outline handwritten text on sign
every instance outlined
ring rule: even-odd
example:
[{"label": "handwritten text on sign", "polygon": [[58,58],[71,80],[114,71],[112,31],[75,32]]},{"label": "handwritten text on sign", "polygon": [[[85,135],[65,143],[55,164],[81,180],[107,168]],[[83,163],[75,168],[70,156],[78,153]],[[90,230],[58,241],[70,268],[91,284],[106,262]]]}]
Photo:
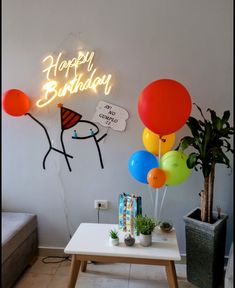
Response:
[{"label": "handwritten text on sign", "polygon": [[128,112],[124,109],[118,106],[108,103],[109,102],[100,101],[97,106],[96,109],[95,115],[93,117],[92,121],[100,123],[101,125],[105,127],[109,127],[115,130],[122,131],[124,131],[126,126],[126,121],[129,117]]},{"label": "handwritten text on sign", "polygon": [[39,107],[43,107],[47,105],[51,102],[58,97],[63,97],[72,94],[84,91],[89,90],[96,92],[101,86],[105,95],[108,95],[110,92],[112,87],[110,82],[112,75],[110,74],[103,74],[99,73],[97,68],[94,66],[93,61],[95,54],[94,50],[90,52],[78,51],[77,56],[71,59],[64,59],[63,53],[61,52],[56,56],[49,55],[42,60],[46,67],[43,71],[46,75],[47,83],[42,87],[45,92],[44,96],[37,101],[36,104]]}]

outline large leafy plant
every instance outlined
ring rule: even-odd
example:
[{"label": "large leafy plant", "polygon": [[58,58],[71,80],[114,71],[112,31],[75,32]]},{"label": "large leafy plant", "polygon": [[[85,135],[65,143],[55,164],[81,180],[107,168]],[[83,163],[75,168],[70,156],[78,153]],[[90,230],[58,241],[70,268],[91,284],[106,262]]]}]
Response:
[{"label": "large leafy plant", "polygon": [[190,169],[194,168],[197,172],[201,168],[204,178],[204,190],[200,192],[201,200],[201,220],[204,222],[212,223],[213,219],[212,217],[213,201],[214,188],[215,166],[218,163],[226,165],[229,169],[230,165],[230,161],[226,154],[229,152],[234,152],[228,140],[234,133],[234,127],[231,127],[228,121],[230,117],[230,111],[228,110],[224,112],[222,117],[218,116],[215,111],[208,108],[207,111],[210,115],[210,119],[206,119],[200,107],[194,103],[201,115],[202,119],[197,119],[191,116],[189,118],[186,123],[190,130],[192,135],[183,137],[180,141],[178,148],[184,150],[192,146],[194,151],[190,153],[187,161],[187,165]]}]

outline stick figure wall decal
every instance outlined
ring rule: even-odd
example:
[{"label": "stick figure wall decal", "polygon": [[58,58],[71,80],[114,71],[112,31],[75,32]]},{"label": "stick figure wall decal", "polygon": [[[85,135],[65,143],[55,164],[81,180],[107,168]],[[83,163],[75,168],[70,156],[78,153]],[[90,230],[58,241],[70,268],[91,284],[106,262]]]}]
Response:
[{"label": "stick figure wall decal", "polygon": [[101,167],[103,169],[104,167],[100,150],[99,143],[107,134],[103,134],[98,140],[96,137],[99,132],[98,126],[94,123],[90,121],[86,120],[81,120],[82,116],[78,113],[65,107],[61,104],[57,104],[60,109],[61,127],[60,139],[62,148],[62,151],[52,146],[52,142],[50,138],[49,134],[45,126],[41,122],[28,112],[30,105],[29,97],[23,92],[17,89],[12,89],[4,92],[3,103],[3,107],[6,113],[12,116],[18,117],[20,116],[27,115],[39,125],[42,127],[48,141],[49,147],[43,159],[43,164],[42,162],[43,169],[46,169],[46,160],[49,154],[52,150],[63,155],[64,155],[68,168],[71,173],[72,170],[68,158],[73,158],[73,156],[67,154],[63,140],[64,131],[72,128],[78,123],[86,123],[90,125],[89,134],[84,136],[79,136],[75,129],[72,138],[76,140],[93,138],[97,148]]},{"label": "stick figure wall decal", "polygon": [[[102,157],[99,145],[99,143],[107,134],[105,133],[104,135],[97,139],[96,136],[99,132],[99,130],[98,126],[94,123],[90,121],[86,120],[81,120],[82,116],[74,111],[64,107],[63,106],[62,104],[57,104],[59,105],[57,106],[61,108],[61,130],[62,128],[61,135],[61,142],[63,149],[65,158],[68,165],[70,172],[70,167],[67,155],[65,151],[63,140],[63,134],[64,130],[69,129],[76,125],[78,122],[81,123],[86,123],[92,126],[92,128],[90,128],[90,134],[88,135],[82,136],[78,136],[77,132],[78,131],[74,130],[74,134],[71,138],[77,140],[82,140],[92,138],[94,139],[98,152],[101,166],[102,170],[104,168],[103,164]],[[92,130],[95,129],[95,131]]]}]

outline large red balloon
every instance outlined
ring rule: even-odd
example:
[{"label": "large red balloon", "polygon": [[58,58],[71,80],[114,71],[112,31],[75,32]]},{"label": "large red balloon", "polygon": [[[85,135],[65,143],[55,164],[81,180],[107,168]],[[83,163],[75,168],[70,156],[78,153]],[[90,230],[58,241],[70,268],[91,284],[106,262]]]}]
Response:
[{"label": "large red balloon", "polygon": [[141,120],[145,126],[153,132],[160,135],[167,135],[172,133],[180,129],[186,122],[190,115],[192,107],[191,97],[185,87],[177,81],[169,79],[161,79],[151,83],[143,89],[139,97],[138,102],[138,112]]},{"label": "large red balloon", "polygon": [[6,91],[3,96],[3,107],[4,111],[12,116],[21,116],[27,113],[30,107],[30,102],[29,98],[26,94],[21,91],[17,89],[11,89],[7,91]]}]

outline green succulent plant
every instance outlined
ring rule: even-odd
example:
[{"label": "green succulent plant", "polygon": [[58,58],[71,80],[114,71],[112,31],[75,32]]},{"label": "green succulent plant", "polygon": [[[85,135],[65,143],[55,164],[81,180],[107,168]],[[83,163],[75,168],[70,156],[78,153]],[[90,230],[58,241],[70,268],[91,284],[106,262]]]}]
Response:
[{"label": "green succulent plant", "polygon": [[135,219],[135,226],[138,234],[140,233],[146,235],[150,235],[156,226],[157,224],[156,220],[147,216],[148,215],[142,216],[144,215],[137,215]]},{"label": "green succulent plant", "polygon": [[118,239],[119,237],[118,236],[118,232],[115,230],[110,230],[109,234],[112,239]]},{"label": "green succulent plant", "polygon": [[159,226],[162,230],[167,231],[171,231],[172,227],[173,227],[172,224],[166,221],[161,221],[160,223],[159,221]]},{"label": "green succulent plant", "polygon": [[228,121],[230,117],[230,111],[228,110],[223,113],[222,117],[219,117],[215,111],[209,108],[207,110],[210,114],[210,119],[206,119],[200,107],[194,103],[193,103],[200,112],[202,119],[197,119],[191,116],[189,118],[186,123],[191,132],[191,136],[186,136],[181,139],[179,145],[176,149],[184,150],[190,147],[192,147],[194,151],[190,153],[187,161],[187,165],[190,169],[194,168],[198,172],[198,168],[202,170],[204,181],[204,189],[200,192],[201,200],[201,220],[205,222],[212,223],[213,196],[214,190],[215,166],[218,163],[226,165],[229,169],[230,165],[230,161],[226,154],[229,152],[234,152],[229,142],[230,136],[234,134],[234,127],[231,127]]}]

